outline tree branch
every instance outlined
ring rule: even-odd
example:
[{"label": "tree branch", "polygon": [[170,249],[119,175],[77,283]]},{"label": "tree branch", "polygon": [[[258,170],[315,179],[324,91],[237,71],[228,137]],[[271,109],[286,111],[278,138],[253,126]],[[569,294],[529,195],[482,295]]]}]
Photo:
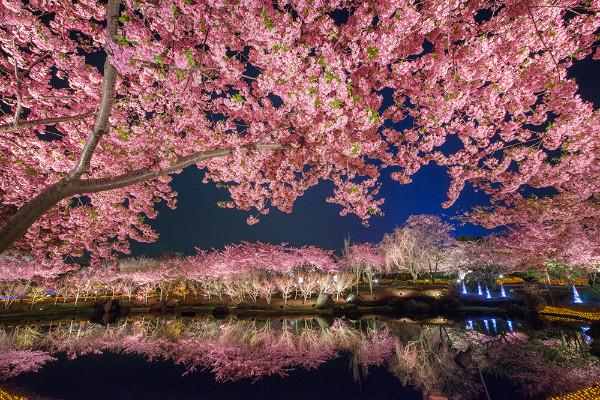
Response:
[{"label": "tree branch", "polygon": [[15,130],[21,128],[29,127],[39,125],[49,125],[58,123],[63,122],[69,122],[87,118],[95,114],[95,111],[90,111],[85,113],[71,116],[57,117],[37,119],[35,120],[21,121],[15,124],[14,123],[2,124],[0,126],[0,132],[7,132]]},{"label": "tree branch", "polygon": [[220,70],[217,68],[209,68],[201,66],[191,66],[187,68],[180,68],[173,64],[162,64],[154,62],[143,61],[134,59],[133,61],[141,62],[141,67],[159,70],[179,71],[188,72],[199,72],[216,71]]},{"label": "tree branch", "polygon": [[[147,168],[141,168],[116,177],[80,180],[76,184],[78,193],[91,193],[111,190],[128,186],[170,174],[196,163],[210,159],[226,156],[233,153],[233,149],[216,149],[218,150],[198,152],[178,158],[170,167],[155,170],[151,170]],[[264,143],[260,142],[255,144],[242,147],[241,150],[245,152],[253,149],[260,150],[275,150],[283,148],[283,146],[275,143]]]},{"label": "tree branch", "polygon": [[[8,220],[0,230],[0,254],[15,242],[23,237],[27,231],[39,218],[62,200],[78,194],[94,193],[112,190],[129,186],[169,174],[201,161],[226,156],[233,153],[233,149],[220,149],[210,151],[198,152],[178,158],[169,168],[153,170],[146,168],[141,168],[116,177],[91,179],[66,178],[48,187],[24,205],[12,216]],[[283,146],[275,143],[260,143],[244,146],[239,150],[246,152],[253,150],[274,150],[283,148]]]},{"label": "tree branch", "polygon": [[13,120],[13,125],[17,124],[20,118],[22,107],[21,84],[19,76],[17,63],[16,59],[16,55],[17,51],[16,46],[13,39],[14,55],[14,73],[16,82],[17,96],[16,94],[17,99],[17,103]]},{"label": "tree branch", "polygon": [[[107,57],[104,66],[104,73],[102,98],[100,107],[93,130],[90,132],[79,161],[76,167],[70,172],[69,177],[72,179],[78,179],[85,172],[89,169],[91,159],[94,152],[100,139],[108,131],[108,123],[114,100],[114,96],[116,81],[116,70]],[[113,39],[117,32],[120,0],[109,0],[107,8],[107,27],[106,31],[109,41]]]},{"label": "tree branch", "polygon": [[549,48],[545,41],[542,33],[539,29],[535,19],[531,10],[531,8],[528,0],[526,0],[525,3],[529,16],[533,23],[536,32],[540,41],[544,47],[547,52],[549,53],[554,65],[557,76],[558,82],[561,82],[561,77],[559,68],[558,63],[553,52]]}]

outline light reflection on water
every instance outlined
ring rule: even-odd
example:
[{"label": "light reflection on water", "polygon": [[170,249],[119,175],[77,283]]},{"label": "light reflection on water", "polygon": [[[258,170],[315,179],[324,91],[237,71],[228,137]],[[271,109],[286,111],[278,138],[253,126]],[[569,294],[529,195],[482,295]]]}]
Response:
[{"label": "light reflection on water", "polygon": [[[36,376],[33,371],[57,374],[64,358],[95,357],[97,365],[102,366],[104,353],[120,354],[123,359],[131,355],[140,356],[149,361],[165,360],[164,369],[182,368],[183,376],[211,375],[216,382],[258,382],[268,377],[302,373],[297,371],[318,370],[346,359],[358,390],[372,369],[387,368],[389,379],[412,390],[442,393],[450,398],[482,398],[486,380],[502,380],[504,390],[518,391],[524,395],[541,396],[575,390],[600,379],[600,369],[596,358],[589,354],[589,326],[563,326],[549,325],[533,330],[524,323],[494,316],[471,318],[454,322],[441,317],[420,322],[380,317],[364,318],[356,321],[318,317],[283,318],[257,320],[198,318],[167,316],[135,315],[106,326],[85,321],[60,321],[43,324],[16,324],[0,326],[0,373],[9,385],[35,386]],[[339,375],[349,375],[347,366],[339,371]],[[65,379],[86,379],[65,375]],[[78,398],[62,393],[62,398]]]}]

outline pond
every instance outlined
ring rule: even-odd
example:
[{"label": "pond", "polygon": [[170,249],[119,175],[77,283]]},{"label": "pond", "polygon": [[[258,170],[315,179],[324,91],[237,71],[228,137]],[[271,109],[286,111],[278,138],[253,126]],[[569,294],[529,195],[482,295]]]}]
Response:
[{"label": "pond", "polygon": [[0,399],[316,399],[378,399],[391,398],[412,399],[433,398],[437,394],[456,399],[516,399],[539,398],[576,391],[593,385],[600,376],[598,361],[589,351],[589,325],[554,318],[527,322],[491,316],[452,320],[442,317],[417,320],[379,316],[366,316],[356,320],[310,316],[241,319],[233,316],[218,320],[209,315],[163,315],[137,314],[106,325],[79,319],[0,322]]}]

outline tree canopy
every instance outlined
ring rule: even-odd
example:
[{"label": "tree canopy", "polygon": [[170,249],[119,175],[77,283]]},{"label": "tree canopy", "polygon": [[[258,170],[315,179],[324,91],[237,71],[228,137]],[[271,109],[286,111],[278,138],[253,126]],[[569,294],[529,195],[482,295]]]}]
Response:
[{"label": "tree canopy", "polygon": [[[250,211],[248,223],[255,223],[273,207],[290,213],[295,200],[321,180],[333,181],[335,189],[327,201],[341,205],[341,215],[355,214],[366,223],[380,213],[379,180],[382,169],[391,169],[393,179],[406,184],[421,167],[431,162],[447,167],[451,179],[446,207],[454,202],[468,182],[492,196],[492,208],[475,210],[467,217],[486,226],[512,224],[530,229],[558,225],[560,232],[575,232],[567,227],[578,223],[584,235],[598,238],[600,170],[600,127],[597,109],[578,95],[578,85],[567,73],[574,61],[598,55],[599,0],[586,1],[401,0],[308,2],[304,0],[227,2],[127,0],[60,2],[5,0],[0,6],[0,221],[0,251],[21,248],[38,255],[110,257],[114,251],[128,253],[130,240],[153,241],[158,237],[146,221],[156,216],[155,204],[165,201],[174,208],[177,195],[169,185],[172,175],[193,164],[206,170],[205,181],[218,182],[232,197],[220,206]],[[527,188],[551,189],[549,198],[527,196]]]}]

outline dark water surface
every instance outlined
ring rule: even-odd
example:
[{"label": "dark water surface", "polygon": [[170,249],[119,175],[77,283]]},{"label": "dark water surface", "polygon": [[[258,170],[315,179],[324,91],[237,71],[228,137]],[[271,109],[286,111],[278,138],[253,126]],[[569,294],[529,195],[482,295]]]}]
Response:
[{"label": "dark water surface", "polygon": [[422,399],[423,392],[439,392],[450,398],[486,399],[484,383],[492,399],[515,399],[544,398],[590,386],[599,376],[598,360],[589,353],[587,326],[581,324],[547,321],[534,325],[492,317],[451,321],[441,318],[417,322],[404,319],[366,318],[358,321],[299,318],[260,320],[135,316],[106,326],[85,321],[54,321],[50,324],[34,325],[25,323],[0,325],[0,373],[4,379],[0,384],[4,391],[31,399],[366,399]]}]

